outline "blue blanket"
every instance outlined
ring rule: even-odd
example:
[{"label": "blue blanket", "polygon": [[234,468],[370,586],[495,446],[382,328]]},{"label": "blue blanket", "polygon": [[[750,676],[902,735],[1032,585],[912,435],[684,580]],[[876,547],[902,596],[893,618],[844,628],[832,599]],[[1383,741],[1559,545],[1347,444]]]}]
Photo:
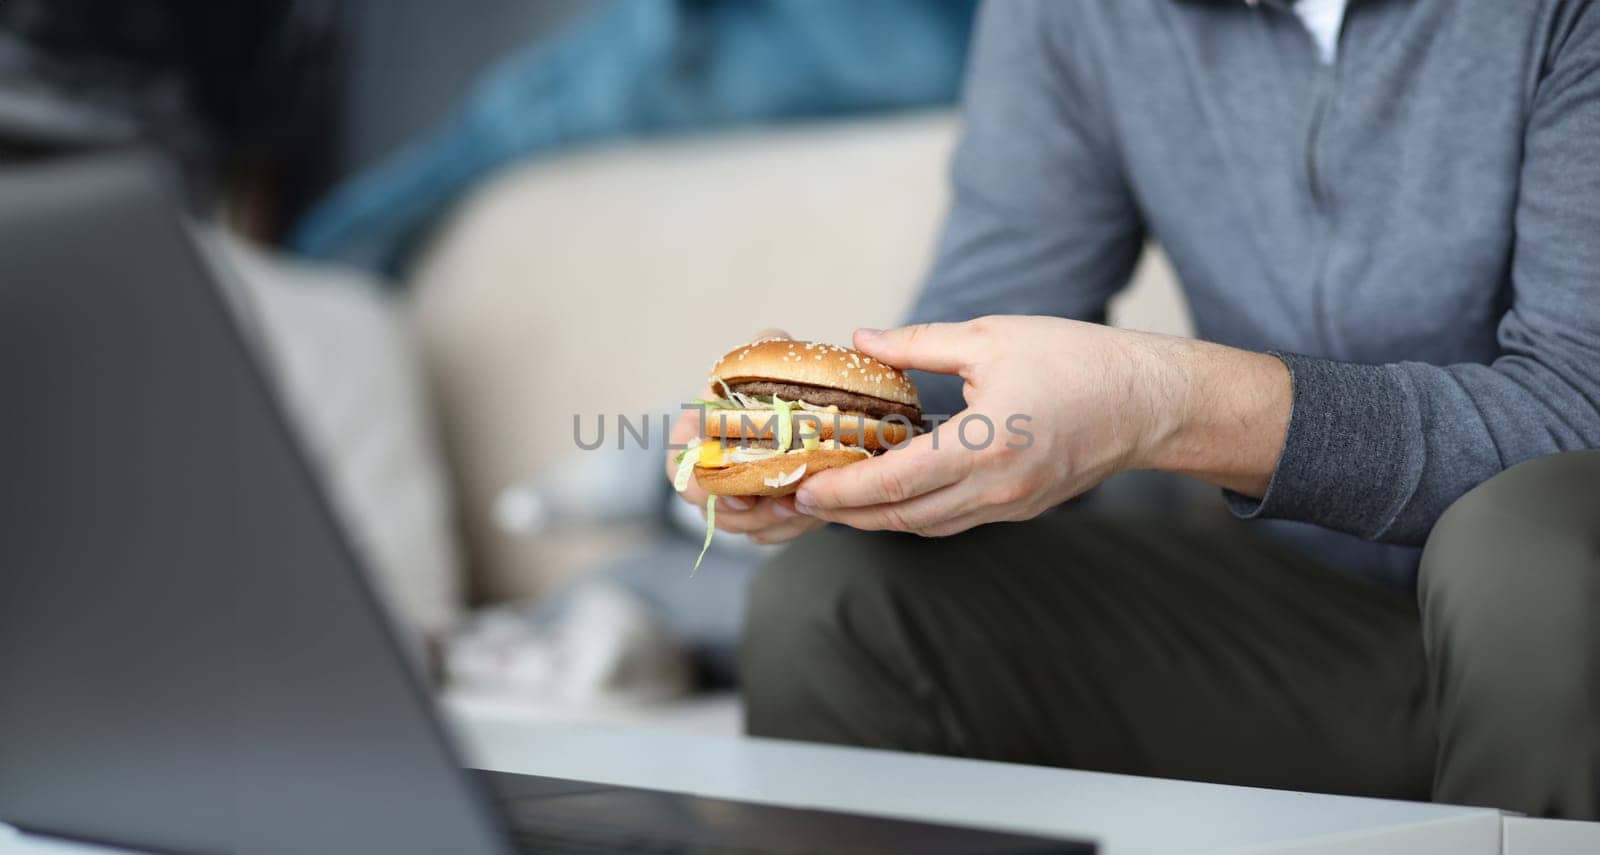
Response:
[{"label": "blue blanket", "polygon": [[339,187],[296,226],[289,240],[293,250],[395,272],[418,235],[476,180],[512,161],[567,145],[609,138],[788,118],[815,117],[952,102],[957,92],[973,11],[970,0],[619,0],[608,4],[555,41],[521,51],[488,72],[456,113],[434,132]]}]

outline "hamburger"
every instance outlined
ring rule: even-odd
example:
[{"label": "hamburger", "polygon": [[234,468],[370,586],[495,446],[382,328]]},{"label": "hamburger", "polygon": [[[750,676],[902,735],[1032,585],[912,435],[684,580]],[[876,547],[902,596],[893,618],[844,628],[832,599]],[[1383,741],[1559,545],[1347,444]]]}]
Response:
[{"label": "hamburger", "polygon": [[916,387],[904,373],[855,350],[822,343],[776,338],[742,346],[721,357],[711,368],[710,385],[716,397],[694,402],[702,407],[702,435],[679,456],[675,486],[682,491],[692,476],[713,498],[720,496],[781,496],[795,492],[804,476],[853,463],[909,441],[922,417]]}]

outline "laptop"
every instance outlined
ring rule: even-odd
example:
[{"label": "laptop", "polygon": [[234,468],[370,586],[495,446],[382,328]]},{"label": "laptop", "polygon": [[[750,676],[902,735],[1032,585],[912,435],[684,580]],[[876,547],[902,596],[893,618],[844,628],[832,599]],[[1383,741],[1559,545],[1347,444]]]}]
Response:
[{"label": "laptop", "polygon": [[271,391],[230,303],[209,276],[180,219],[171,174],[153,157],[128,154],[0,170],[0,821],[28,832],[161,853],[404,853],[609,852],[1093,852],[1087,843],[875,817],[759,805],[575,781],[464,770]]}]

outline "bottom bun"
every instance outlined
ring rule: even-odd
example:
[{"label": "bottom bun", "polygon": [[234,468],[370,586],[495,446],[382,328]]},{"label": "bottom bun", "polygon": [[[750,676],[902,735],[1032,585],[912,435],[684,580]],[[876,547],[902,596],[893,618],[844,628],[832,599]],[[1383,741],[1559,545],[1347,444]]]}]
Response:
[{"label": "bottom bun", "polygon": [[[819,449],[812,451],[796,451],[761,460],[717,468],[695,467],[694,474],[699,485],[710,494],[722,496],[782,496],[795,492],[803,479],[817,472],[865,460],[867,456],[858,452],[833,449]],[[781,478],[798,468],[805,464],[805,475],[791,483],[778,487],[768,486],[764,480]]]}]

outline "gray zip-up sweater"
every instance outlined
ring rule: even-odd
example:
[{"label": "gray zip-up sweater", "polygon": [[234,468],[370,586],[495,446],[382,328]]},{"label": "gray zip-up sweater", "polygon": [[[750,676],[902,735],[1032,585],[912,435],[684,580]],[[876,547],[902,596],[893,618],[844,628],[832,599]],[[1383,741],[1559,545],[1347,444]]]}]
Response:
[{"label": "gray zip-up sweater", "polygon": [[[964,96],[964,133],[952,167],[954,199],[936,262],[913,312],[913,321],[958,320],[997,312],[1102,319],[1109,298],[1125,284],[1146,237],[1159,241],[1175,265],[1202,338],[1281,355],[1293,377],[1293,411],[1282,459],[1263,500],[1228,497],[1241,515],[1292,519],[1389,543],[1420,544],[1445,508],[1468,489],[1517,462],[1556,451],[1600,447],[1600,3],[1583,0],[1351,0],[1333,65],[1321,65],[1312,39],[1284,0],[997,0],[982,10]],[[959,382],[921,376],[930,413],[960,410]]]}]

